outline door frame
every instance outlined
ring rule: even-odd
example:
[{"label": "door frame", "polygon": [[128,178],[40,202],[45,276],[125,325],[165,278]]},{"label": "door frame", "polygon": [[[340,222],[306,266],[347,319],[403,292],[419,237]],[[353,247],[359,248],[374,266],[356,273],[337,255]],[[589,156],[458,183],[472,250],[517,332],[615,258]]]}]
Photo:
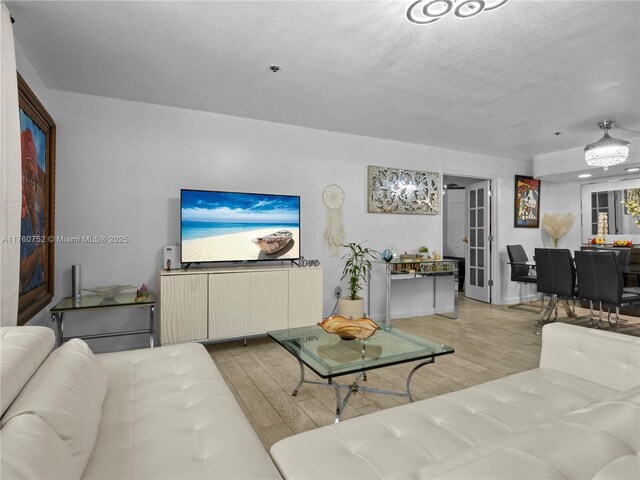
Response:
[{"label": "door frame", "polygon": [[[449,176],[465,178],[475,182],[480,181],[489,181],[491,190],[490,201],[490,213],[489,217],[490,223],[490,233],[493,237],[490,250],[490,278],[493,282],[490,295],[490,304],[500,304],[502,294],[501,287],[499,291],[497,286],[501,285],[500,262],[500,258],[498,247],[499,243],[498,232],[499,189],[500,179],[495,177],[485,177],[463,173],[441,171],[441,177],[440,177],[443,193],[444,191],[444,176]],[[441,212],[441,251],[444,253],[445,232],[444,227],[444,202],[441,202],[442,207]],[[465,209],[467,208],[465,199]]]}]

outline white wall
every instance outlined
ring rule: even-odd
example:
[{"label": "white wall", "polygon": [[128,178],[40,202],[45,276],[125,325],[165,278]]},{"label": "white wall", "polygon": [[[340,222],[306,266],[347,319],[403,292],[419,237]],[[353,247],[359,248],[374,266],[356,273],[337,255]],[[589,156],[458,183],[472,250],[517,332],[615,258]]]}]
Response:
[{"label": "white wall", "polygon": [[[179,188],[214,189],[301,195],[302,214],[301,237],[302,254],[307,258],[319,258],[324,269],[324,315],[330,314],[334,304],[332,293],[339,280],[343,261],[330,257],[322,241],[325,212],[322,200],[323,188],[334,181],[343,187],[346,195],[344,220],[347,242],[368,240],[368,245],[379,250],[395,244],[399,251],[414,251],[420,244],[442,252],[442,219],[438,216],[368,214],[366,210],[367,165],[381,165],[433,171],[445,169],[449,174],[495,178],[497,232],[496,279],[495,303],[514,297],[518,287],[502,281],[505,244],[518,242],[530,251],[539,239],[538,230],[513,229],[513,186],[515,174],[531,174],[531,166],[519,162],[430,147],[174,108],[46,89],[20,50],[18,67],[57,123],[56,235],[128,235],[127,244],[56,244],[55,301],[71,293],[70,269],[72,264],[82,264],[83,287],[120,283],[145,284],[156,291],[163,245],[179,241]],[[425,313],[425,304],[409,288],[394,295],[393,317]],[[372,283],[372,316],[379,317],[384,311],[384,282],[380,265]],[[95,329],[90,318],[68,326],[70,333]],[[127,319],[103,317],[118,329]],[[37,316],[35,323],[48,322],[48,310]],[[140,322],[147,321],[145,312],[133,314]]]}]

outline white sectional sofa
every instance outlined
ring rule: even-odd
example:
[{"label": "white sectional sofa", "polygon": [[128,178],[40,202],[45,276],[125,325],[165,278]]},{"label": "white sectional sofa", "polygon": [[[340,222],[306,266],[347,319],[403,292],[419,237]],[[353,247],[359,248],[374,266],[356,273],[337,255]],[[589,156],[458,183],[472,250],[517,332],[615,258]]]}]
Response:
[{"label": "white sectional sofa", "polygon": [[442,396],[360,417],[284,439],[270,449],[277,471],[203,346],[188,344],[94,356],[83,341],[73,340],[53,351],[54,334],[43,326],[0,329],[1,479],[156,478],[270,479],[282,476],[288,479],[378,479],[382,478],[451,479],[640,479],[640,338],[560,324],[545,325],[540,368]]},{"label": "white sectional sofa", "polygon": [[268,479],[280,477],[268,455],[205,349],[200,344],[186,344],[157,348],[96,355],[80,340],[72,340],[54,351],[54,331],[44,327],[17,327],[0,329],[0,357],[2,428],[0,432],[1,452],[0,476],[3,480],[51,478],[59,479],[206,478]]},{"label": "white sectional sofa", "polygon": [[563,324],[551,324],[544,327],[539,368],[449,394],[359,417],[284,439],[271,447],[271,454],[282,475],[287,479],[524,479],[593,479],[640,480],[640,338]]}]

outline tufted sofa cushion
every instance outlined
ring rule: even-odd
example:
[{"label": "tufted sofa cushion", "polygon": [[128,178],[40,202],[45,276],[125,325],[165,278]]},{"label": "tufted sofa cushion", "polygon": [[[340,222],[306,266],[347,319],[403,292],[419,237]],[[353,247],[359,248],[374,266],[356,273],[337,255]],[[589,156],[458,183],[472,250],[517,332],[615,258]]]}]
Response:
[{"label": "tufted sofa cushion", "polygon": [[268,455],[203,346],[199,344],[181,344],[151,349],[103,354],[96,356],[108,373],[108,386],[98,435],[93,453],[82,476],[86,478],[122,479],[143,478],[280,478]]},{"label": "tufted sofa cushion", "polygon": [[271,448],[271,454],[282,474],[288,479],[359,478],[405,478],[431,464],[435,464],[466,449],[497,440],[517,432],[521,432],[610,396],[614,390],[550,369],[536,369],[437,397],[355,418],[338,424],[299,434],[280,441]]},{"label": "tufted sofa cushion", "polygon": [[594,479],[637,480],[640,476],[640,388],[636,387],[630,391],[617,394],[602,402],[597,402],[526,431],[467,450],[438,464],[425,467],[417,472],[417,477],[424,479],[458,479],[462,478],[505,479]]},{"label": "tufted sofa cushion", "polygon": [[95,441],[106,391],[106,373],[86,343],[81,340],[73,339],[50,354],[23,389],[3,417],[2,424],[11,424],[18,416],[37,415],[57,434],[67,447],[76,465],[76,469],[80,472],[85,468]]},{"label": "tufted sofa cushion", "polygon": [[26,326],[21,328],[11,327],[0,327],[0,377],[2,381],[0,392],[0,401],[1,415],[3,415],[21,390],[54,347],[55,337],[53,330],[47,328]]},{"label": "tufted sofa cushion", "polygon": [[573,325],[558,323],[545,326],[542,333],[542,345],[540,367],[548,367],[620,391],[624,391],[640,384],[640,338],[623,335],[617,333],[583,328],[576,329]]},{"label": "tufted sofa cushion", "polygon": [[0,475],[3,480],[26,479],[79,479],[81,471],[78,467],[66,445],[43,418],[33,414],[16,415],[0,429],[1,454],[0,459]]}]

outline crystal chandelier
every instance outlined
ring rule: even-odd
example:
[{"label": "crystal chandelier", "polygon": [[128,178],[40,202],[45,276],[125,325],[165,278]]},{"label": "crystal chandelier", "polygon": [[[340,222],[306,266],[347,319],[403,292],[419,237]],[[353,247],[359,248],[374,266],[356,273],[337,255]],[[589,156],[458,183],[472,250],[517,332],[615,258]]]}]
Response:
[{"label": "crystal chandelier", "polygon": [[616,139],[609,136],[607,130],[615,127],[615,122],[606,120],[597,124],[605,132],[603,138],[596,142],[589,144],[584,147],[585,157],[585,161],[589,166],[604,167],[605,171],[610,166],[625,162],[629,154],[629,141]]},{"label": "crystal chandelier", "polygon": [[437,21],[452,11],[457,18],[470,18],[484,11],[491,11],[500,7],[510,0],[417,0],[408,7],[406,14],[409,21],[416,24],[429,24]]}]

